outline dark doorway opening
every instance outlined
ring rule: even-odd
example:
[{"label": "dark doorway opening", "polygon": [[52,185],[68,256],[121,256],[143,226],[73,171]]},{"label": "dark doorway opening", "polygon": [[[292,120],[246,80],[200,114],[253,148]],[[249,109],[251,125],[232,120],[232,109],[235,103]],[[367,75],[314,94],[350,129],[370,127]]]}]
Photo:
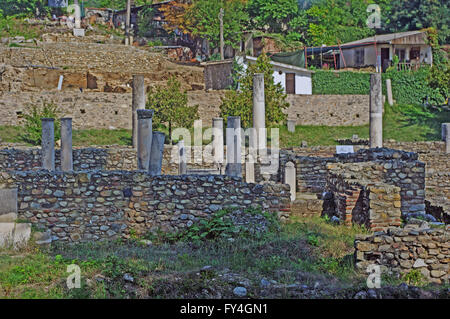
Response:
[{"label": "dark doorway opening", "polygon": [[289,94],[295,94],[295,73],[286,73],[286,93]]}]

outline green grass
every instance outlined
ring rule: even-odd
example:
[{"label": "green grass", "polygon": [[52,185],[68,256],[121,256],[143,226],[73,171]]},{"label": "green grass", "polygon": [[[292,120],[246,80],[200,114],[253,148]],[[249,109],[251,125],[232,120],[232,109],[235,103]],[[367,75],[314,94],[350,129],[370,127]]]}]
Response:
[{"label": "green grass", "polygon": [[[450,111],[425,111],[421,106],[401,105],[390,106],[386,103],[383,124],[383,136],[384,140],[393,139],[406,142],[421,141],[433,141],[440,140],[441,136],[441,123],[450,122]],[[284,125],[280,127],[280,145],[284,148],[300,146],[302,141],[306,141],[308,146],[327,145],[337,145],[336,140],[351,138],[355,133],[361,138],[369,138],[369,125],[361,126],[297,126],[295,133],[288,132],[286,126]],[[78,146],[101,145],[110,145],[114,144],[127,146],[131,145],[131,130],[121,129],[112,130],[104,129],[89,129],[85,130],[73,130],[73,145]],[[20,137],[23,128],[12,126],[0,126],[0,140],[4,142],[17,143],[24,143]],[[162,126],[157,129],[168,135],[168,130]],[[207,145],[210,141],[204,140],[202,144]],[[193,129],[191,129],[191,136],[193,136]]]},{"label": "green grass", "polygon": [[[450,122],[450,112],[446,111],[436,111],[430,112],[424,111],[421,106],[399,105],[390,106],[386,104],[383,119],[383,140],[393,139],[405,142],[441,140],[441,123]],[[292,133],[288,132],[286,126],[280,127],[280,141],[281,147],[293,147],[300,146],[302,141],[306,141],[309,146],[326,145],[337,145],[336,140],[351,138],[355,133],[361,138],[369,138],[369,124],[362,126],[296,126],[296,132]]]},{"label": "green grass", "polygon": [[[315,218],[296,223],[284,225],[279,232],[270,232],[266,236],[255,238],[239,237],[233,242],[221,239],[195,243],[179,242],[174,244],[162,243],[148,247],[140,245],[138,241],[120,241],[80,243],[73,245],[55,243],[51,251],[32,250],[20,254],[4,252],[0,254],[0,298],[104,298],[108,297],[121,298],[126,297],[123,287],[124,283],[122,279],[125,273],[131,274],[142,289],[148,290],[150,284],[159,297],[173,297],[176,290],[193,289],[199,284],[196,280],[183,282],[187,287],[178,286],[169,292],[164,292],[164,287],[174,285],[173,278],[178,277],[188,278],[187,274],[198,271],[202,266],[211,265],[217,272],[227,268],[231,271],[249,279],[257,287],[262,277],[274,278],[281,283],[290,284],[296,281],[294,273],[299,271],[311,273],[307,276],[305,283],[312,284],[319,279],[325,281],[334,278],[345,286],[362,282],[363,276],[356,274],[350,256],[353,252],[354,234],[364,232],[361,228],[350,228],[331,224],[320,218]],[[65,287],[66,267],[70,264],[78,264],[81,269],[83,290],[69,290]],[[96,282],[94,278],[98,273],[112,280],[106,286]],[[307,239],[313,234],[318,237],[318,242],[311,246]],[[277,277],[276,273],[281,270],[286,273]],[[210,279],[216,275],[210,274]]]}]

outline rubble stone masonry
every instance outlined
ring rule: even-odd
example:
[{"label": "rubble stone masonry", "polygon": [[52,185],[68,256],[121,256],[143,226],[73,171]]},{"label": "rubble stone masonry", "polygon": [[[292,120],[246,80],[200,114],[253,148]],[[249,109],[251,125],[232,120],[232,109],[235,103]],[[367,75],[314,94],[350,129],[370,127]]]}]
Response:
[{"label": "rubble stone masonry", "polygon": [[265,211],[276,212],[281,220],[285,220],[289,217],[290,205],[289,185],[279,184],[246,184],[242,179],[216,175],[202,176],[193,175],[152,177],[144,171],[100,171],[52,172],[44,171],[4,171],[0,173],[0,188],[18,188],[19,218],[28,220],[38,227],[51,230],[54,240],[71,241],[81,241],[107,239],[129,236],[131,229],[139,234],[159,229],[163,231],[175,231],[190,226],[198,219],[206,217],[222,208],[234,207],[242,210],[249,207],[260,207]]}]

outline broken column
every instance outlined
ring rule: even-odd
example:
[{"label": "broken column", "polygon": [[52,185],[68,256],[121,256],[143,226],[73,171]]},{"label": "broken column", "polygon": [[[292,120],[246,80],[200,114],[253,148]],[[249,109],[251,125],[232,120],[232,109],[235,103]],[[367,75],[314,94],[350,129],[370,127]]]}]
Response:
[{"label": "broken column", "polygon": [[226,140],[227,150],[227,156],[226,175],[233,177],[242,177],[241,154],[241,130],[240,117],[230,116],[227,120]]},{"label": "broken column", "polygon": [[180,140],[178,143],[179,162],[179,175],[183,175],[187,174],[187,163],[186,152],[184,142],[184,140]]},{"label": "broken column", "polygon": [[73,171],[73,164],[72,141],[72,118],[61,118],[61,171]]},{"label": "broken column", "polygon": [[291,201],[294,201],[296,198],[296,169],[294,163],[290,162],[288,162],[285,167],[285,170],[284,183],[290,185]]},{"label": "broken column", "polygon": [[383,134],[382,118],[383,112],[382,97],[381,74],[377,73],[372,73],[370,79],[370,148],[381,148],[383,145],[383,139],[382,132]]},{"label": "broken column", "polygon": [[389,105],[392,106],[394,104],[392,90],[392,84],[391,79],[386,79],[386,85],[387,97]]},{"label": "broken column", "polygon": [[261,150],[266,150],[266,141],[265,118],[265,103],[264,80],[264,74],[259,73],[254,75],[253,80],[253,126],[256,130],[257,135],[257,147],[261,155]]},{"label": "broken column", "polygon": [[450,123],[442,123],[442,139],[445,143],[445,151],[446,153],[450,153]]},{"label": "broken column", "polygon": [[55,171],[55,164],[54,131],[54,118],[41,118],[42,126],[42,135],[41,139],[42,143],[41,145],[42,149],[42,168],[45,169]]},{"label": "broken column", "polygon": [[165,138],[165,134],[161,132],[154,132],[153,135],[152,139],[150,157],[149,174],[153,176],[156,176],[161,175],[164,146]]},{"label": "broken column", "polygon": [[136,111],[140,109],[145,109],[146,103],[144,76],[142,75],[133,75],[132,88],[132,135],[133,147],[136,148],[137,146],[137,115]]},{"label": "broken column", "polygon": [[223,118],[213,118],[213,146],[214,160],[214,164],[220,169],[223,164],[224,160],[224,150],[223,129]]},{"label": "broken column", "polygon": [[154,111],[150,110],[139,109],[135,112],[137,112],[137,122],[138,120],[137,129],[137,162],[139,170],[148,170],[149,168],[151,149],[153,136],[152,131],[152,119]]},{"label": "broken column", "polygon": [[287,126],[288,132],[293,133],[295,133],[295,130],[296,120],[287,120]]},{"label": "broken column", "polygon": [[76,36],[84,36],[85,34],[85,30],[81,28],[81,9],[78,0],[74,0],[74,7],[75,13],[74,11],[75,17],[75,26],[73,30],[73,35]]}]

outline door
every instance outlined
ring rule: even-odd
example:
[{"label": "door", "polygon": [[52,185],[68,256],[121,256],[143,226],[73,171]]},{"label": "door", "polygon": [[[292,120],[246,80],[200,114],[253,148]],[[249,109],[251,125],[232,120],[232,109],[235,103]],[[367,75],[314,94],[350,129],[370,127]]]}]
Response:
[{"label": "door", "polygon": [[286,73],[286,93],[289,94],[295,94],[295,73]]},{"label": "door", "polygon": [[384,73],[389,66],[389,48],[381,48],[381,56],[382,70]]}]

